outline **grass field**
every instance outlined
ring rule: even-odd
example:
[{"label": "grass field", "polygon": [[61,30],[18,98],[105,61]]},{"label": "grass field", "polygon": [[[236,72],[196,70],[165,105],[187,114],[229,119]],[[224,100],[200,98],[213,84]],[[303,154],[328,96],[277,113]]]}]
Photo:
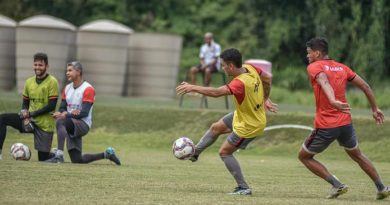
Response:
[{"label": "grass field", "polygon": [[[327,183],[313,175],[300,164],[296,157],[299,148],[308,131],[290,129],[269,131],[256,141],[247,150],[236,153],[247,180],[253,191],[253,196],[230,196],[225,194],[235,188],[235,183],[217,154],[218,148],[225,136],[222,137],[194,163],[175,159],[171,152],[171,144],[177,138],[184,135],[197,141],[212,122],[218,119],[228,111],[221,109],[192,109],[198,106],[199,99],[186,99],[185,108],[177,108],[177,101],[167,100],[126,98],[100,98],[94,108],[94,122],[92,130],[84,139],[84,153],[102,152],[107,146],[114,146],[124,166],[117,167],[105,159],[88,165],[71,164],[66,153],[65,164],[49,164],[38,162],[35,150],[31,160],[27,162],[15,161],[7,154],[9,147],[16,142],[22,142],[33,148],[33,141],[31,135],[22,135],[10,128],[4,146],[3,159],[0,163],[0,204],[18,204],[22,203],[35,204],[317,204],[389,204],[389,199],[382,201],[375,201],[375,188],[367,176],[351,161],[347,157],[337,144],[333,144],[324,154],[318,156],[338,178],[350,186],[350,191],[336,200],[324,199],[330,188]],[[390,184],[390,149],[389,126],[377,127],[363,109],[358,116],[354,118],[355,128],[358,134],[361,148],[369,158],[373,160],[384,181]],[[312,108],[301,109],[295,106],[283,105],[280,114],[270,114],[268,125],[289,124],[312,125]],[[21,99],[12,93],[1,93],[0,104],[0,113],[6,111],[18,111]],[[215,100],[215,106],[220,102]]]}]

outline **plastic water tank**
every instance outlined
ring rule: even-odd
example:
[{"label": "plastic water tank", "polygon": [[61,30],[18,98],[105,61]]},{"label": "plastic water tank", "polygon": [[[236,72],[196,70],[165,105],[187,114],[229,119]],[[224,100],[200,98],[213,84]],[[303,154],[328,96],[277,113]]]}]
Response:
[{"label": "plastic water tank", "polygon": [[130,35],[133,31],[125,25],[109,20],[98,20],[83,25],[79,29],[77,41],[77,58],[83,66],[84,78],[93,85],[98,95],[103,95],[120,96],[125,94],[124,87],[127,65],[127,58],[128,54],[127,47]]},{"label": "plastic water tank", "polygon": [[15,77],[16,73],[15,66],[16,62],[15,57],[15,46],[16,22],[10,18],[0,15],[0,89],[4,90],[8,90],[12,89],[15,85]]},{"label": "plastic water tank", "polygon": [[129,71],[127,77],[127,96],[162,97],[175,97],[175,89],[177,82],[177,78],[179,67],[182,44],[182,37],[175,35],[152,33],[134,33],[130,38],[129,45],[128,60],[129,58],[128,67]]},{"label": "plastic water tank", "polygon": [[46,15],[40,15],[36,16],[30,17],[19,22],[17,29],[16,42],[16,51],[17,85],[18,91],[22,92],[24,84],[26,79],[34,75],[34,71],[32,69],[33,59],[33,55],[38,52],[45,52],[48,56],[48,65],[49,63],[48,73],[55,76],[60,83],[64,83],[65,79],[65,75],[66,63],[75,57],[75,45],[76,39],[75,26],[64,20]]}]

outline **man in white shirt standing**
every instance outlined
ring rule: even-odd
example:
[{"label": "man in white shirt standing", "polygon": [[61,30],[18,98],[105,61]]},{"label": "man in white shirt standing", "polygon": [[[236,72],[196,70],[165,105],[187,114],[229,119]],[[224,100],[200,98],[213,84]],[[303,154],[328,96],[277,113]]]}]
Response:
[{"label": "man in white shirt standing", "polygon": [[204,85],[208,87],[211,81],[211,77],[212,73],[218,72],[220,68],[219,56],[221,52],[221,48],[220,45],[213,40],[213,34],[209,32],[207,32],[204,36],[205,44],[202,45],[200,49],[200,55],[199,53],[200,60],[200,64],[191,68],[191,82],[192,84],[196,84],[196,75],[199,71],[200,72],[204,73],[205,77],[205,80]]}]

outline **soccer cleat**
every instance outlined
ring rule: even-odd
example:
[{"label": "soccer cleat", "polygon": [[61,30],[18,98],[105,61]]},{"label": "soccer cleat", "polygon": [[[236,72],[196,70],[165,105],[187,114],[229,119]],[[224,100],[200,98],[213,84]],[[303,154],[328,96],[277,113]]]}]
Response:
[{"label": "soccer cleat", "polygon": [[64,163],[64,159],[63,155],[55,155],[55,156],[45,161],[45,162],[52,163]]},{"label": "soccer cleat", "polygon": [[194,155],[190,157],[189,160],[193,162],[196,162],[198,160],[199,156],[200,155]]},{"label": "soccer cleat", "polygon": [[234,195],[250,195],[252,194],[251,189],[247,188],[245,188],[238,186],[240,187],[236,187],[233,192],[227,194]]},{"label": "soccer cleat", "polygon": [[390,196],[390,187],[386,186],[388,187],[385,187],[385,189],[379,192],[377,192],[376,198],[377,200],[381,200],[386,198]]},{"label": "soccer cleat", "polygon": [[336,198],[341,195],[347,192],[348,190],[348,186],[344,184],[343,184],[339,187],[332,187],[330,192],[328,196],[327,197],[328,199],[332,199]]},{"label": "soccer cleat", "polygon": [[117,166],[121,165],[121,163],[119,159],[116,155],[114,149],[111,147],[109,147],[105,150],[104,155],[106,159],[108,159],[113,162],[117,165],[119,165]]}]

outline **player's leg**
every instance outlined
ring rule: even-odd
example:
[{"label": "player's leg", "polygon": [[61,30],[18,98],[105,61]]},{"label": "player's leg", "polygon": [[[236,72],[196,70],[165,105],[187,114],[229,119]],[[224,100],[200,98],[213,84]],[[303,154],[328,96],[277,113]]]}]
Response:
[{"label": "player's leg", "polygon": [[110,148],[107,148],[105,152],[98,153],[94,154],[82,154],[80,150],[81,149],[75,148],[68,150],[69,155],[72,163],[79,163],[83,164],[90,163],[94,161],[105,159],[108,159],[113,162],[117,165],[121,165],[121,163],[119,159],[117,157],[113,148],[109,147]]},{"label": "player's leg", "polygon": [[251,195],[252,193],[248,185],[245,180],[241,169],[239,163],[235,157],[234,158],[233,153],[238,149],[245,149],[248,144],[253,140],[256,138],[242,138],[237,135],[233,132],[227,137],[227,138],[222,145],[219,151],[219,154],[226,167],[234,178],[237,184],[237,186],[234,191],[229,194],[246,195]]},{"label": "player's leg", "polygon": [[204,150],[215,142],[221,134],[227,133],[231,132],[232,127],[233,113],[234,112],[231,112],[223,117],[218,121],[212,124],[210,127],[202,137],[198,143],[195,147],[196,147],[194,156],[189,159],[192,161],[197,161],[198,157]]},{"label": "player's leg", "polygon": [[331,174],[325,166],[314,158],[317,153],[321,153],[323,151],[335,140],[338,135],[338,129],[317,129],[312,132],[310,136],[306,138],[299,153],[299,160],[314,174],[318,176],[326,181],[332,185],[332,188],[328,198],[335,198],[342,194],[347,192],[348,187],[339,181],[335,176]]},{"label": "player's leg", "polygon": [[10,126],[22,132],[22,121],[17,113],[3,113],[5,114],[0,114],[0,161],[2,158],[2,151],[3,145],[6,137],[7,131],[7,127],[5,126]]},{"label": "player's leg", "polygon": [[63,163],[64,161],[64,152],[65,140],[70,137],[69,135],[70,133],[74,134],[74,124],[72,120],[73,119],[67,118],[56,119],[57,140],[57,149],[54,154],[55,154],[54,157],[50,158],[47,162],[56,163]]},{"label": "player's leg", "polygon": [[45,161],[49,159],[50,159],[50,151],[52,143],[53,136],[53,132],[47,132],[41,129],[37,126],[34,126],[34,132],[33,130],[34,136],[34,144],[35,148],[38,152],[38,160],[41,161]]},{"label": "player's leg", "polygon": [[349,124],[341,127],[341,132],[342,130],[341,136],[337,139],[340,145],[343,146],[346,152],[361,168],[365,173],[369,176],[376,186],[377,190],[377,199],[384,199],[390,195],[390,189],[384,185],[379,175],[371,161],[361,152],[358,146],[358,142],[355,131],[352,125],[353,124]]}]

